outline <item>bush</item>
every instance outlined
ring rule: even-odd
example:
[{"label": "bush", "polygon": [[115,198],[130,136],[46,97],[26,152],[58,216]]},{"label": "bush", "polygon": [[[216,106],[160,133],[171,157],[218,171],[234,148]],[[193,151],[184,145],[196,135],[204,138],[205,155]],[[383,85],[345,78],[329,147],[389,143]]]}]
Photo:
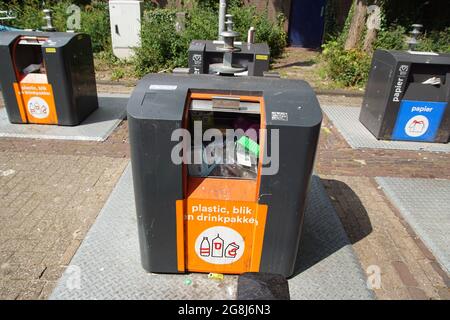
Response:
[{"label": "bush", "polygon": [[405,35],[406,31],[404,27],[400,26],[393,26],[388,29],[383,29],[378,32],[377,38],[374,44],[374,48],[386,49],[393,50],[403,50],[407,47],[405,39]]},{"label": "bush", "polygon": [[[42,11],[44,7],[41,5],[42,1],[34,0],[26,0],[24,1],[14,0],[7,3],[3,2],[0,2],[0,10],[12,10],[17,17],[17,19],[11,21],[10,24],[18,28],[25,29],[39,29],[45,25],[44,15]],[[67,7],[71,4],[71,0],[58,1],[54,0],[52,1],[47,1],[47,5],[45,8],[49,8],[53,10],[53,26],[59,31],[66,31],[66,22],[67,16],[66,11]]]},{"label": "bush", "polygon": [[258,12],[255,6],[250,6],[240,7],[236,6],[230,6],[229,12],[234,15],[233,19],[236,31],[240,32],[242,40],[246,41],[248,29],[253,26],[256,30],[255,37],[255,42],[267,42],[270,48],[271,59],[280,57],[287,44],[287,36],[283,26],[284,22],[284,17],[282,14],[278,15],[277,19],[275,23],[269,20],[268,17],[267,11]]},{"label": "bush", "polygon": [[6,2],[2,3],[2,10],[12,10],[17,17],[18,18],[9,23],[15,27],[23,29],[37,29],[43,26],[44,22],[43,18],[44,16],[39,0],[28,0],[22,1],[14,0],[10,2]]},{"label": "bush", "polygon": [[188,11],[186,23],[186,28],[183,34],[183,38],[189,43],[193,40],[212,40],[217,39],[218,35],[218,20],[217,13],[210,9],[204,9],[200,7],[195,7]]},{"label": "bush", "polygon": [[450,27],[449,27],[442,31],[433,31],[426,34],[421,38],[417,47],[417,50],[424,51],[430,51],[444,53],[450,53]]},{"label": "bush", "polygon": [[89,34],[91,38],[93,50],[94,52],[98,52],[106,50],[112,50],[111,45],[111,37],[109,15],[108,3],[104,2],[96,1],[91,4],[84,7],[81,13],[81,30],[79,31]]},{"label": "bush", "polygon": [[369,55],[363,51],[358,49],[349,50],[345,50],[340,42],[333,40],[325,44],[323,47],[322,57],[326,62],[325,71],[327,76],[338,83],[339,85],[347,87],[359,87],[364,85],[370,69],[371,59]]},{"label": "bush", "polygon": [[170,69],[176,66],[181,60],[180,53],[186,49],[184,42],[181,36],[175,32],[175,11],[164,9],[160,10],[153,10],[145,13],[143,19],[141,35],[141,47],[135,48],[135,55],[134,59],[136,75],[140,77],[150,72],[157,72],[163,69]]}]

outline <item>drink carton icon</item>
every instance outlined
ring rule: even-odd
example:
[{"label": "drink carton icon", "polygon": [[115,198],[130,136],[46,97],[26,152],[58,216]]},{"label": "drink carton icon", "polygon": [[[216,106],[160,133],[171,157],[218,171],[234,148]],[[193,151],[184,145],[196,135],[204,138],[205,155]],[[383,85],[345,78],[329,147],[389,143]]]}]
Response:
[{"label": "drink carton icon", "polygon": [[217,236],[217,237],[212,240],[212,257],[223,257],[224,251],[224,240],[221,238],[220,237],[218,233]]}]

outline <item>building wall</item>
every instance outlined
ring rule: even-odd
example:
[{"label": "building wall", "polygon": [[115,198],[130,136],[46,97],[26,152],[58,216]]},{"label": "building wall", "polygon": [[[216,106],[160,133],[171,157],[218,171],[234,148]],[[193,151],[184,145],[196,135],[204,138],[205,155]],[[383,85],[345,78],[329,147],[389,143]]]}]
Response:
[{"label": "building wall", "polygon": [[288,31],[291,4],[291,0],[243,0],[248,5],[252,5],[256,6],[260,10],[267,10],[270,18],[274,20],[276,19],[278,13],[282,13],[285,18],[285,30]]}]

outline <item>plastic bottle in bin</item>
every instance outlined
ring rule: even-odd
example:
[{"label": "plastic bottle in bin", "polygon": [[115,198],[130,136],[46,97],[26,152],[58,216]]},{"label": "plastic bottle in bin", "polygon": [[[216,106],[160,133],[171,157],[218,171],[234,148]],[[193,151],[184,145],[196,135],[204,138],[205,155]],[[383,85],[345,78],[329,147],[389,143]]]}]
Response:
[{"label": "plastic bottle in bin", "polygon": [[220,237],[218,233],[217,236],[217,237],[212,240],[212,257],[223,257],[224,247],[224,240],[221,238]]},{"label": "plastic bottle in bin", "polygon": [[208,238],[209,237],[203,237],[203,239],[200,245],[200,255],[204,257],[206,257],[210,256],[210,244]]}]

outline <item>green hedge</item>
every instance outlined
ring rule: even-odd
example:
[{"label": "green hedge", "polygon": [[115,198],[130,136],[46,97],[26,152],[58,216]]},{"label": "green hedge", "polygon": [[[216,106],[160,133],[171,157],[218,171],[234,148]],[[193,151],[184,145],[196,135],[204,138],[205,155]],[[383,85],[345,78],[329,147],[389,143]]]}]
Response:
[{"label": "green hedge", "polygon": [[180,46],[184,46],[182,37],[175,32],[175,12],[170,10],[154,10],[145,13],[142,24],[141,41],[141,47],[135,49],[135,57],[134,59],[136,75],[140,77],[150,72],[157,72],[163,69],[170,69],[176,66],[180,58],[179,54]]},{"label": "green hedge", "polygon": [[93,51],[97,53],[103,51],[111,51],[111,36],[109,16],[109,12],[108,3],[102,2],[93,2],[93,4],[83,7],[81,14],[81,31],[90,35],[92,41]]},{"label": "green hedge", "polygon": [[344,50],[343,45],[337,40],[330,40],[323,47],[322,56],[326,63],[325,68],[326,74],[336,82],[339,86],[350,87],[359,87],[363,85],[367,79],[371,61],[370,56],[361,50],[357,49],[349,50]]},{"label": "green hedge", "polygon": [[448,27],[442,31],[432,31],[427,33],[421,38],[417,49],[423,51],[430,51],[446,53],[450,53],[450,27]]}]

